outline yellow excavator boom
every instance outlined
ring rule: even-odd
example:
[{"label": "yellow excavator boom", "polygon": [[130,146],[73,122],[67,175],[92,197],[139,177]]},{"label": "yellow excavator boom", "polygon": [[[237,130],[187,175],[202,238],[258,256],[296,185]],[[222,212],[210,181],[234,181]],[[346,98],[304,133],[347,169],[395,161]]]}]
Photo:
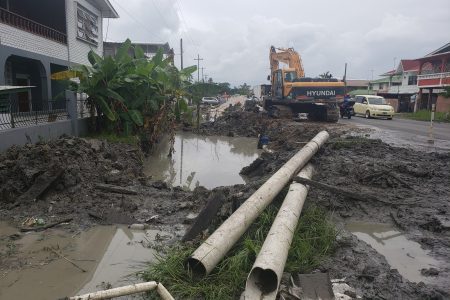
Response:
[{"label": "yellow excavator boom", "polygon": [[270,52],[269,56],[271,69],[271,75],[274,71],[279,69],[279,62],[283,63],[288,64],[289,68],[294,68],[297,74],[297,78],[301,78],[305,77],[304,69],[302,63],[300,55],[292,48],[277,48],[271,45]]}]

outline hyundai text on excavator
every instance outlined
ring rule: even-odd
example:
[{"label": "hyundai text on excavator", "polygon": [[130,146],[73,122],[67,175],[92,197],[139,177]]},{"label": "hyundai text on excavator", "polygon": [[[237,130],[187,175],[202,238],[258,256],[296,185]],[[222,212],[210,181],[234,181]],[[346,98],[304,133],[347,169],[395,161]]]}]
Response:
[{"label": "hyundai text on excavator", "polygon": [[[270,60],[271,74],[269,79],[271,80],[271,96],[264,99],[264,108],[271,114],[277,117],[298,115],[298,113],[308,113],[308,119],[319,121],[337,122],[339,118],[339,109],[337,103],[343,99],[345,90],[345,83],[334,78],[313,78],[305,77],[304,71],[300,55],[292,48],[284,49],[271,46],[269,56]],[[279,62],[287,64],[288,68],[279,69]]]}]

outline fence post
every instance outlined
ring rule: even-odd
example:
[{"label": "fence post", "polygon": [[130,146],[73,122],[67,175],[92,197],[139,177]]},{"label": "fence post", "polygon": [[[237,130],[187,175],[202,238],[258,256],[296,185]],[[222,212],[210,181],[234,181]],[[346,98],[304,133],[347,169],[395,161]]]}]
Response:
[{"label": "fence post", "polygon": [[78,120],[77,111],[77,100],[75,92],[67,90],[65,92],[65,96],[67,103],[67,110],[69,117],[71,121],[72,133],[72,135],[77,136],[79,136]]},{"label": "fence post", "polygon": [[10,118],[11,128],[15,128],[15,124],[14,117],[13,108],[14,110],[12,99],[10,95],[8,95],[9,105]]}]

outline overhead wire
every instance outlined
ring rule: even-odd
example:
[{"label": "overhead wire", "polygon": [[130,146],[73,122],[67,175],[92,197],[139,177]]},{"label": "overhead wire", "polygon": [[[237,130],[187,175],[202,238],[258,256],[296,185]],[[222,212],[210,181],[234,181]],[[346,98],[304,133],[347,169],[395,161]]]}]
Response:
[{"label": "overhead wire", "polygon": [[199,46],[198,45],[191,37],[188,33],[189,27],[187,23],[186,18],[184,15],[182,7],[178,0],[175,0],[175,3],[178,7],[180,14],[180,18],[182,22],[183,23],[184,23],[186,31],[186,35],[187,37],[194,46],[199,50]]},{"label": "overhead wire", "polygon": [[118,3],[119,1],[117,0],[113,2],[124,11],[134,22],[140,25],[144,29],[151,35],[155,38],[159,40],[159,42],[163,43],[164,39],[163,39],[158,35],[154,33],[143,23],[136,18],[122,6]]}]

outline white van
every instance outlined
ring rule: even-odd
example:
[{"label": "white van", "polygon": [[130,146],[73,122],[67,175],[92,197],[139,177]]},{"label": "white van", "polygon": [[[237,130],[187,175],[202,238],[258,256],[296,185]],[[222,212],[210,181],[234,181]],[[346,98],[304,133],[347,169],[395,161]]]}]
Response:
[{"label": "white van", "polygon": [[384,117],[390,120],[394,117],[394,108],[386,102],[385,98],[380,96],[368,95],[356,95],[355,98],[354,111],[356,115],[362,115],[367,118],[378,117]]}]

